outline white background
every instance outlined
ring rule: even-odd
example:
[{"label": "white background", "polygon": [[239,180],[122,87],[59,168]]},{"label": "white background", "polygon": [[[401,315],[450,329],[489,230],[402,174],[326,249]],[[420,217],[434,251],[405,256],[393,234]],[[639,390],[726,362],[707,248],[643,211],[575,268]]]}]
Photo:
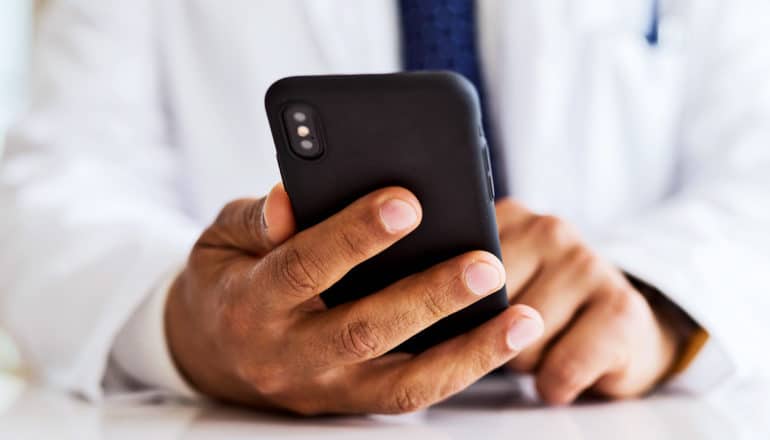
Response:
[{"label": "white background", "polygon": [[[25,95],[25,82],[27,73],[28,50],[30,43],[31,13],[33,4],[32,0],[0,0],[0,141],[0,155],[2,154],[5,134],[8,126],[16,116],[23,106]],[[16,363],[16,356],[7,337],[0,328],[0,370],[12,368]]]}]

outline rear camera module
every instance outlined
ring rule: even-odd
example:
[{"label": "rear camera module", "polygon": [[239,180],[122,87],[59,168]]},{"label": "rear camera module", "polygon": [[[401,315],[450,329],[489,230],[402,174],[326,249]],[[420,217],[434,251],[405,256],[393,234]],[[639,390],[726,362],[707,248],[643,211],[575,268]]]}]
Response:
[{"label": "rear camera module", "polygon": [[291,151],[300,158],[309,160],[318,158],[324,154],[322,132],[318,116],[314,109],[309,105],[301,103],[296,103],[288,106],[285,110],[283,116],[283,120]]}]

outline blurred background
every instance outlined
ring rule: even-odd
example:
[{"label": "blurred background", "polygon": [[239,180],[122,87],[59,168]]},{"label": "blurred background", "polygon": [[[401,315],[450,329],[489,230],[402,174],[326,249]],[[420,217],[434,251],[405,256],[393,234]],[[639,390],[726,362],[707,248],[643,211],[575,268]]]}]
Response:
[{"label": "blurred background", "polygon": [[3,0],[0,10],[0,136],[4,137],[7,127],[23,106],[26,91],[25,82],[28,64],[28,56],[31,39],[31,28],[33,5],[32,0]]},{"label": "blurred background", "polygon": [[[5,136],[8,127],[24,108],[26,93],[26,82],[29,63],[29,50],[32,39],[32,28],[34,12],[41,4],[30,0],[3,0],[0,4],[0,141],[0,155],[2,155]],[[0,327],[0,370],[11,371],[19,368],[18,356],[8,335]]]}]

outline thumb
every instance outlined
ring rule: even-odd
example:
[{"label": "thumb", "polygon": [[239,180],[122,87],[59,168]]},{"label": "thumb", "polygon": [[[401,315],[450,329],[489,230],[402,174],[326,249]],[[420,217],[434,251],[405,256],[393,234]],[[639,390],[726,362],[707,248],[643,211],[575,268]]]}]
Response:
[{"label": "thumb", "polygon": [[267,238],[272,245],[276,246],[284,242],[294,234],[296,229],[295,220],[288,195],[284,188],[283,184],[279,183],[272,188],[264,202],[262,214],[262,225],[265,230]]},{"label": "thumb", "polygon": [[256,255],[264,255],[293,235],[295,230],[295,222],[288,196],[282,185],[278,184],[272,188],[267,197],[259,199],[240,199],[230,202],[222,209],[213,225],[204,232],[199,241],[199,245],[214,247],[224,247],[244,250]]}]

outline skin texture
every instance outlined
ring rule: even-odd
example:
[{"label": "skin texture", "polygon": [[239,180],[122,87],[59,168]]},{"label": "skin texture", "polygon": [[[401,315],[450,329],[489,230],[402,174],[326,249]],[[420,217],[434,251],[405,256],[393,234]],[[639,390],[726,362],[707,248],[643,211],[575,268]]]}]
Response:
[{"label": "skin texture", "polygon": [[[467,253],[412,276],[363,299],[328,310],[317,296],[358,264],[379,253],[418,227],[422,212],[415,196],[403,188],[387,188],[371,193],[315,227],[296,233],[288,196],[279,184],[266,198],[237,200],[227,205],[194,246],[187,265],[172,286],[166,308],[166,331],[170,349],[179,369],[193,386],[210,397],[263,409],[283,410],[306,415],[337,413],[405,413],[425,408],[461,391],[491,371],[505,364],[518,371],[535,373],[543,399],[554,404],[567,403],[589,388],[610,397],[636,396],[650,389],[671,365],[678,347],[674,333],[659,321],[642,296],[631,287],[620,272],[588,251],[571,229],[554,217],[540,216],[509,200],[498,203],[497,212],[506,268],[495,256],[481,251]],[[507,280],[512,307],[476,329],[417,355],[384,353],[439,320],[495,291]]]},{"label": "skin texture", "polygon": [[673,329],[671,323],[662,319],[664,313],[656,314],[642,294],[635,290],[620,271],[594,253],[582,242],[574,229],[556,217],[536,215],[515,201],[505,200],[497,203],[497,215],[504,261],[516,263],[507,265],[507,287],[511,304],[527,304],[541,313],[545,323],[545,335],[508,364],[518,372],[534,374],[540,395],[546,402],[557,405],[570,403],[586,390],[610,398],[626,398],[644,394],[657,384],[670,369],[683,342]]},{"label": "skin texture", "polygon": [[464,254],[408,278],[363,299],[327,310],[317,296],[358,264],[377,254],[416,228],[421,218],[420,204],[412,193],[400,188],[388,188],[371,193],[319,225],[296,234],[288,197],[281,186],[275,187],[266,199],[235,201],[227,205],[193,248],[187,266],[172,286],[166,308],[166,332],[172,354],[180,370],[198,390],[213,397],[258,408],[284,410],[307,415],[334,413],[402,413],[422,409],[455,394],[516,356],[544,332],[541,316],[529,306],[516,305],[472,331],[436,346],[419,355],[383,354],[437,321],[498,290],[505,280],[505,269],[495,256],[482,251]]}]

